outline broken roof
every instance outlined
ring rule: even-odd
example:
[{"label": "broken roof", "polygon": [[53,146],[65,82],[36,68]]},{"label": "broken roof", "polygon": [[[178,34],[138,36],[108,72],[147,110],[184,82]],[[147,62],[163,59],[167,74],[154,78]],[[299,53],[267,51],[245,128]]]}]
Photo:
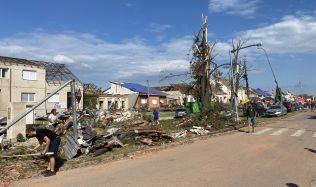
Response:
[{"label": "broken roof", "polygon": [[153,89],[150,88],[148,92],[148,87],[144,86],[140,84],[134,83],[121,83],[120,85],[126,88],[131,90],[132,91],[137,92],[141,94],[145,94],[160,95],[166,95],[166,93]]},{"label": "broken roof", "polygon": [[43,67],[46,69],[46,81],[63,81],[74,80],[78,82],[81,82],[66,66],[65,64],[53,63],[41,61],[29,60],[25,59],[17,58],[10,57],[0,56],[0,61],[3,62],[19,64],[28,65],[34,66]]},{"label": "broken roof", "polygon": [[41,61],[37,61],[37,63],[39,63],[43,65],[45,67],[46,71],[46,80],[49,81],[63,81],[74,80],[77,82],[81,82],[66,66],[65,64],[53,63],[45,62]]},{"label": "broken roof", "polygon": [[36,66],[42,66],[42,65],[35,62],[31,60],[24,59],[18,58],[14,58],[10,57],[0,56],[0,62],[9,63],[21,64],[25,65]]}]

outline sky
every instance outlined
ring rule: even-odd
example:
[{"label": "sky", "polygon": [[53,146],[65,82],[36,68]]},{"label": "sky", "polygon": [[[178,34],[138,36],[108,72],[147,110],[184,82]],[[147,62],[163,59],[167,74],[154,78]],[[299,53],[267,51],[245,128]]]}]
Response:
[{"label": "sky", "polygon": [[[267,53],[255,47],[240,50],[240,56],[246,58],[249,69],[250,87],[268,90],[275,88],[275,82],[267,60],[269,60],[277,80],[282,90],[289,90],[298,93],[316,94],[316,60],[316,0],[310,0],[149,0],[56,0],[52,1],[34,0],[23,1],[19,0],[0,0],[1,4],[0,19],[1,26],[0,33],[0,56],[6,56],[66,64],[83,83],[93,83],[106,89],[110,81],[135,82],[146,85],[148,79],[151,86],[156,86],[189,81],[188,77],[178,77],[162,80],[165,75],[189,72],[190,53],[194,37],[199,31],[202,25],[202,15],[207,16],[208,32],[208,42],[215,42],[216,64],[229,63],[229,52],[232,48],[232,42],[247,41],[245,45],[249,45],[261,42]],[[228,74],[227,70],[223,69],[224,75]]]}]

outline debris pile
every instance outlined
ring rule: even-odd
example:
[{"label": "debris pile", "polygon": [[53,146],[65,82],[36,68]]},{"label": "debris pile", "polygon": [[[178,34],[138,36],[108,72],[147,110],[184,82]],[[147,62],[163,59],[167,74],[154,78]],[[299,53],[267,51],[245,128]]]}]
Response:
[{"label": "debris pile", "polygon": [[94,157],[98,156],[112,150],[114,148],[118,148],[123,147],[125,142],[130,141],[134,144],[157,145],[168,143],[173,140],[173,137],[166,132],[158,130],[153,129],[149,129],[141,125],[148,124],[141,120],[135,120],[131,125],[120,127],[113,127],[108,129],[103,132],[99,133],[92,129],[91,125],[88,123],[81,123],[78,127],[79,131],[77,141],[71,133],[66,136],[66,143],[64,147],[64,151],[66,158],[70,159],[80,154],[80,153],[84,153]]},{"label": "debris pile", "polygon": [[138,128],[140,129],[134,129],[134,132],[136,136],[135,139],[136,142],[141,143],[148,145],[156,145],[160,144],[167,143],[171,142],[173,139],[173,137],[163,131],[154,130],[150,129],[144,129]]},{"label": "debris pile", "polygon": [[204,135],[202,136],[209,134],[210,132],[210,131],[205,129],[204,127],[194,126],[190,129],[190,132],[194,133],[198,135]]}]

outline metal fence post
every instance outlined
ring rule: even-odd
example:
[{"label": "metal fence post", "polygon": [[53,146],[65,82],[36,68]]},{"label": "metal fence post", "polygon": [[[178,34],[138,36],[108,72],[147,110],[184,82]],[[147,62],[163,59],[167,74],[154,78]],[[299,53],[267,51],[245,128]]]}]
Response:
[{"label": "metal fence post", "polygon": [[73,121],[74,127],[73,125],[74,131],[74,136],[76,140],[78,137],[78,132],[77,121],[77,117],[76,108],[77,110],[76,104],[77,100],[76,102],[75,89],[75,85],[76,83],[74,79],[71,85],[71,89],[72,101],[72,115]]}]

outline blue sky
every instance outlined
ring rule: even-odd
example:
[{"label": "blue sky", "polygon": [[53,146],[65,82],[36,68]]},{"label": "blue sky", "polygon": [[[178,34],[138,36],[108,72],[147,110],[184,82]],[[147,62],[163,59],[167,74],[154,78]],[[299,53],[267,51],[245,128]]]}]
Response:
[{"label": "blue sky", "polygon": [[[217,64],[227,63],[229,59],[228,52],[231,48],[231,41],[240,39],[247,40],[247,44],[262,42],[268,54],[280,86],[285,90],[315,94],[316,90],[315,76],[316,61],[316,1],[312,0],[174,0],[107,0],[56,0],[52,1],[34,0],[23,1],[11,0],[1,2],[0,21],[1,25],[0,34],[0,55],[62,63],[66,64],[83,82],[90,82],[106,88],[109,81],[137,82],[143,84],[149,79],[152,86],[187,81],[185,77],[160,81],[161,76],[170,73],[180,73],[188,71],[189,65],[189,55],[193,37],[199,30],[202,22],[201,18],[202,14],[208,16],[209,36],[209,41],[217,41],[215,51],[217,55],[215,60]],[[246,56],[250,70],[250,85],[255,88],[259,87],[263,89],[269,90],[275,87],[274,81],[265,56],[262,51],[254,48],[241,51],[240,56]]]}]

